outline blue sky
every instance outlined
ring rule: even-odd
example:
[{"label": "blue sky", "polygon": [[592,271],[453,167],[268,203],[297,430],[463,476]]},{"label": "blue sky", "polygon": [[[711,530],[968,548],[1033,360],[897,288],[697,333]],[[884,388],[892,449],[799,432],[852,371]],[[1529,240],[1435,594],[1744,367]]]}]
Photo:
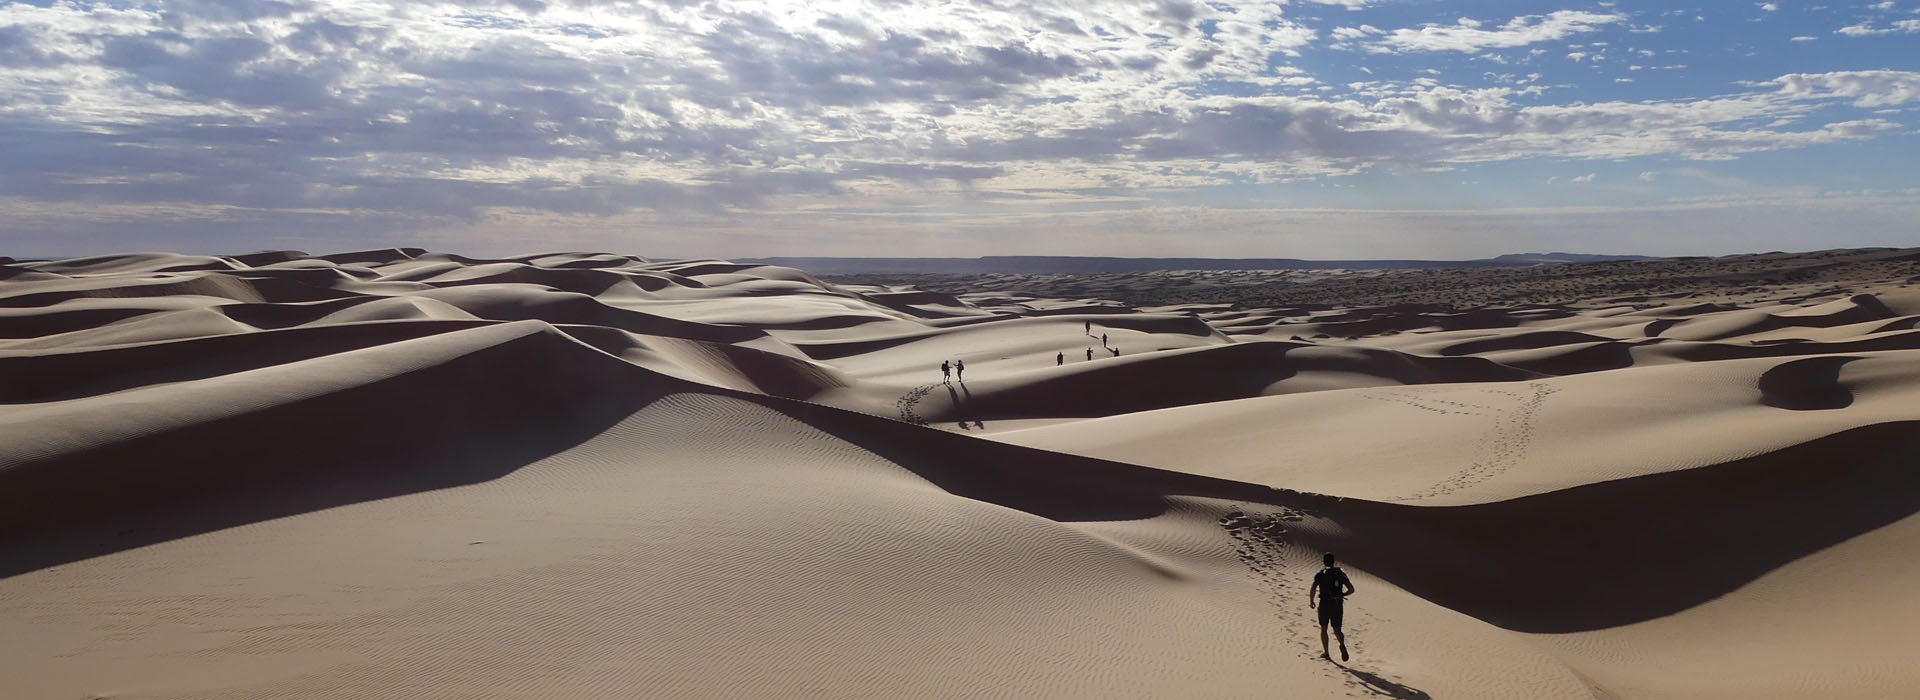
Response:
[{"label": "blue sky", "polygon": [[480,255],[555,249],[606,250],[657,256],[1054,254],[1155,256],[1464,258],[1531,250],[1692,254],[1920,243],[1920,0],[1868,3],[1449,2],[1402,0],[1236,2],[625,2],[601,0],[183,0],[168,2],[0,2],[0,255],[60,255],[136,250],[239,252],[280,247],[322,251],[405,244]]}]

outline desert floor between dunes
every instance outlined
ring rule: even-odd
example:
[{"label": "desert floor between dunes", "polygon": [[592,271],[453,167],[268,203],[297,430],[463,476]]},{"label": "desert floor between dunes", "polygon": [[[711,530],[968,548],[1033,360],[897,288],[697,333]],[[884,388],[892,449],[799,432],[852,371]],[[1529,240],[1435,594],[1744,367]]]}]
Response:
[{"label": "desert floor between dunes", "polygon": [[[1657,261],[1537,270],[1307,275],[1297,304],[1286,276],[1257,279],[1265,307],[1106,291],[1220,281],[1197,273],[1087,280],[967,280],[965,290],[823,281],[793,268],[582,253],[481,260],[409,249],[320,256],[138,254],[0,264],[0,697],[14,698],[1043,697],[1871,698],[1912,696],[1920,681],[1920,286],[1920,251],[1854,251],[1777,273],[1772,257],[1703,283]],[[1306,587],[1323,551],[1337,551],[1359,589],[1346,608],[1352,662],[1322,661]],[[1497,286],[1437,299],[1423,291],[1475,275]],[[1639,291],[1624,270],[1661,271]],[[944,382],[942,362],[965,362],[964,374]]]}]

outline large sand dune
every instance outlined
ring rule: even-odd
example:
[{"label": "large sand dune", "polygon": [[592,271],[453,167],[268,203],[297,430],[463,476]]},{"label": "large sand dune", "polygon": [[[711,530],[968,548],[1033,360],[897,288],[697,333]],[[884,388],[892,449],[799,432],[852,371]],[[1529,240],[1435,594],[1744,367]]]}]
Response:
[{"label": "large sand dune", "polygon": [[[1920,295],[1903,275],[1733,298],[1720,294],[1458,309],[1415,304],[1257,309],[1215,304],[1134,308],[1111,300],[831,284],[790,268],[579,253],[485,260],[405,249],[318,256],[276,252],[230,257],[145,254],[0,264],[0,698],[1044,697],[1879,698],[1920,694],[1920,382]],[[1305,590],[1323,549],[1341,552],[1360,589],[1349,605],[1350,664],[1322,661]],[[942,360],[964,360],[964,381],[941,382]]]}]

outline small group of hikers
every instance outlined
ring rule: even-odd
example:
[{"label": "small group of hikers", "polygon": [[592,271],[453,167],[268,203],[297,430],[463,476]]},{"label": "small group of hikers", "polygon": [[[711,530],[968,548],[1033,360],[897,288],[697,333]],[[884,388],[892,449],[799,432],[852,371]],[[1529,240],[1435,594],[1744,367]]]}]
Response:
[{"label": "small group of hikers", "polygon": [[[1060,352],[1056,354],[1056,366],[1064,365],[1064,352]],[[1090,346],[1085,352],[1086,359],[1089,361],[1093,360],[1094,352]],[[1120,350],[1117,348],[1105,348],[1110,351],[1112,356],[1116,357],[1120,356]]]},{"label": "small group of hikers", "polygon": [[[1111,347],[1108,343],[1108,338],[1107,334],[1103,333],[1099,336],[1102,343],[1102,347],[1116,357],[1120,356],[1120,350],[1116,347]],[[1056,366],[1064,365],[1065,358],[1064,351],[1056,353]],[[1091,326],[1091,320],[1084,322],[1084,332],[1090,337],[1092,337]],[[1093,348],[1089,347],[1085,351],[1085,357],[1090,362],[1094,357],[1094,352]]]},{"label": "small group of hikers", "polygon": [[[964,373],[965,365],[963,360],[943,361],[940,366],[943,378],[943,383],[951,383],[955,378],[964,383]],[[977,419],[972,421],[972,428],[968,427],[970,421],[963,419],[958,421],[959,427],[965,430],[975,428],[985,430],[985,424]]]}]

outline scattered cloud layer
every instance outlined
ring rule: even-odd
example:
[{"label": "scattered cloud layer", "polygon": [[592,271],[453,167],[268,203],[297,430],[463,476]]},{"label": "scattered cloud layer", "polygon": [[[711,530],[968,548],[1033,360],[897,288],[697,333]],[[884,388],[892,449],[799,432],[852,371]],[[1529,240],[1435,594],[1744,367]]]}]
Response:
[{"label": "scattered cloud layer", "polygon": [[[1295,188],[1382,177],[1414,180],[1452,171],[1543,162],[1730,161],[1752,154],[1868,142],[1910,132],[1920,73],[1884,64],[1691,80],[1686,47],[1627,43],[1694,19],[1654,9],[1565,9],[1523,16],[1419,20],[1393,4],[1360,0],[1230,4],[1163,0],[960,5],[918,0],[878,7],[862,1],[646,3],[611,0],[175,0],[161,4],[65,1],[0,5],[0,211],[4,240],[19,244],[90,229],[122,231],[106,210],[271,228],[274,223],[400,233],[542,217],[602,223],[611,241],[620,216],[736,234],[742,221],[777,230],[776,217],[799,207],[872,223],[878,211],[926,230],[989,211],[1118,209],[1171,201],[1226,207],[1229,193],[1276,197]],[[1836,17],[1834,33],[1860,37],[1913,31],[1911,18]],[[1608,174],[1570,165],[1564,183],[1628,182],[1642,166]],[[1770,16],[1795,11],[1765,2],[1746,12]]]}]

